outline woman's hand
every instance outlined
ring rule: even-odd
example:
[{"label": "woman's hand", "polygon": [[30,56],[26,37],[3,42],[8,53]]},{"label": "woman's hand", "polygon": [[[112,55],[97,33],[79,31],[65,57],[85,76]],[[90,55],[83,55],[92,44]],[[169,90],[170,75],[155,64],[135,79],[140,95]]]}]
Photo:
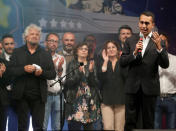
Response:
[{"label": "woman's hand", "polygon": [[109,58],[105,50],[106,49],[103,49],[102,54],[103,60],[107,62],[109,59]]}]

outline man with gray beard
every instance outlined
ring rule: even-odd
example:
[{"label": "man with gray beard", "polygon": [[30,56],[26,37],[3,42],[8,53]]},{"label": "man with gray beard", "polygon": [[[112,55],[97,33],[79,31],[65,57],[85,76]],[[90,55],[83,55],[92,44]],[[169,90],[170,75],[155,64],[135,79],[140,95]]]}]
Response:
[{"label": "man with gray beard", "polygon": [[32,123],[34,131],[38,131],[42,130],[43,123],[44,119],[45,108],[45,104],[47,97],[47,81],[45,80],[50,80],[55,78],[56,74],[53,63],[52,58],[50,53],[46,51],[39,45],[41,33],[41,28],[34,24],[30,24],[25,30],[23,36],[26,44],[14,50],[10,59],[10,68],[9,70],[14,78],[13,88],[12,93],[12,98],[15,102],[16,104],[16,108],[18,119],[18,130],[21,131],[26,131],[28,128],[28,123],[29,119],[28,115],[31,114],[32,118]]}]

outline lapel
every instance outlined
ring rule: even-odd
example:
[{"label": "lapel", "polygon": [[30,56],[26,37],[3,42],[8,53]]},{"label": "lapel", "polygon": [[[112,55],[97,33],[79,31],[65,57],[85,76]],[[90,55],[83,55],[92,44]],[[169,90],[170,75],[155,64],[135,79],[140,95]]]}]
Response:
[{"label": "lapel", "polygon": [[25,66],[27,63],[27,57],[26,52],[27,48],[25,44],[22,48],[21,53],[21,57],[19,57],[20,59],[20,63],[24,63]]},{"label": "lapel", "polygon": [[5,57],[4,50],[0,57],[3,59],[5,59]]},{"label": "lapel", "polygon": [[142,57],[145,57],[149,51],[150,49],[154,44],[152,40],[153,39],[150,39],[148,44],[144,53],[144,56]]}]

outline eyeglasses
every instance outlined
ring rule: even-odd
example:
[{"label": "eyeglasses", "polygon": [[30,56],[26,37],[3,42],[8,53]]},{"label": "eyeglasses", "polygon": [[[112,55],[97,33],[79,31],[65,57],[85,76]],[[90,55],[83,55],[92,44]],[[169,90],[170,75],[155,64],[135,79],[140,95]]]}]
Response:
[{"label": "eyeglasses", "polygon": [[12,45],[16,43],[12,42],[10,43],[4,43],[4,45]]},{"label": "eyeglasses", "polygon": [[88,48],[84,48],[80,47],[79,50],[84,51],[82,50],[88,51]]},{"label": "eyeglasses", "polygon": [[140,21],[140,24],[145,24],[147,26],[151,23],[143,21],[142,21]]},{"label": "eyeglasses", "polygon": [[50,39],[52,40],[47,40],[48,43],[57,43],[59,42],[54,40]]}]

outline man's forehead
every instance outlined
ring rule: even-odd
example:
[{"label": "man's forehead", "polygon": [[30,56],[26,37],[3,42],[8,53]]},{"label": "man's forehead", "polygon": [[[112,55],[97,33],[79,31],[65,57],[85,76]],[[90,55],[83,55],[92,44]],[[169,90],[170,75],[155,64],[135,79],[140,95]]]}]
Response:
[{"label": "man's forehead", "polygon": [[141,21],[142,20],[149,21],[153,21],[152,18],[152,16],[141,15],[139,20]]},{"label": "man's forehead", "polygon": [[8,40],[14,41],[14,38],[8,37],[7,37],[2,40],[4,41],[8,41],[6,40],[10,41]]}]

